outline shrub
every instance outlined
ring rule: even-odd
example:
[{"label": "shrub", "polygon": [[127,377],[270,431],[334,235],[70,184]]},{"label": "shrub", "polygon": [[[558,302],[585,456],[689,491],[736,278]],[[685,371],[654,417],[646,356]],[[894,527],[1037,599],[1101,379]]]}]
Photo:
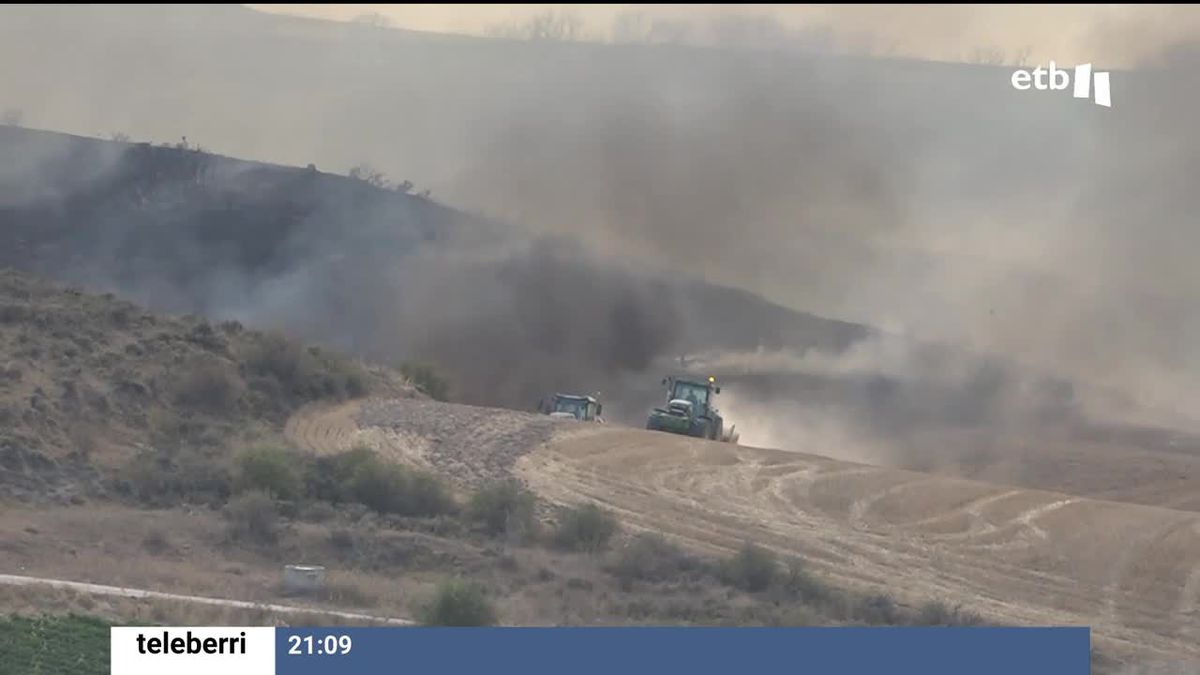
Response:
[{"label": "shrub", "polygon": [[222,336],[219,335],[209,322],[202,320],[194,326],[189,332],[187,339],[191,342],[211,351],[220,352],[224,352],[227,348],[227,343]]},{"label": "shrub", "polygon": [[308,398],[328,398],[339,399],[359,397],[369,392],[368,380],[365,371],[355,362],[343,356],[323,351],[315,347],[310,347],[305,353],[305,359],[310,362],[311,374],[308,381],[299,384],[300,392]]},{"label": "shrub", "polygon": [[914,619],[915,624],[921,626],[973,626],[983,623],[982,618],[975,613],[963,610],[960,606],[950,607],[939,601],[931,601],[921,606]]},{"label": "shrub", "polygon": [[150,442],[167,452],[182,453],[197,450],[199,446],[210,444],[214,437],[214,425],[192,415],[178,414],[167,408],[151,407],[146,413]]},{"label": "shrub", "polygon": [[555,544],[566,549],[578,551],[595,552],[604,548],[618,529],[618,523],[612,514],[596,505],[590,503],[568,509],[563,512],[553,537]]},{"label": "shrub", "polygon": [[444,401],[448,400],[449,390],[448,383],[436,370],[432,365],[424,363],[406,362],[400,366],[401,374],[422,392],[435,400]]},{"label": "shrub", "polygon": [[250,374],[274,380],[285,395],[303,400],[311,400],[327,398],[339,399],[348,396],[360,396],[368,392],[368,382],[365,372],[353,362],[345,358],[327,353],[315,347],[306,348],[278,334],[261,335],[247,348],[244,359]]},{"label": "shrub", "polygon": [[373,449],[358,447],[338,454],[318,457],[306,467],[306,494],[315,499],[336,503],[357,501],[353,488],[353,479],[360,471],[371,471],[381,465]]},{"label": "shrub", "polygon": [[335,455],[319,457],[307,465],[303,475],[304,491],[310,498],[335,503],[352,502],[362,504],[380,513],[408,516],[431,516],[449,513],[455,511],[455,504],[447,488],[437,477],[426,472],[381,460],[372,449],[360,447]]},{"label": "shrub", "polygon": [[123,304],[112,309],[109,313],[109,318],[114,325],[119,328],[127,328],[131,321],[135,308],[129,305]]},{"label": "shrub", "polygon": [[328,502],[322,501],[309,501],[304,504],[298,513],[298,518],[306,521],[320,523],[326,522],[334,519],[337,515],[337,511],[335,507]]},{"label": "shrub", "polygon": [[453,511],[453,502],[447,490],[437,478],[425,472],[415,470],[399,465],[375,462],[358,466],[350,482],[350,491],[355,500],[378,512],[409,516],[432,516]]},{"label": "shrub", "polygon": [[791,595],[799,598],[806,603],[818,603],[830,601],[833,591],[810,573],[804,566],[802,561],[797,559],[791,559],[788,564],[786,573],[782,577],[781,584],[784,591]]},{"label": "shrub", "polygon": [[13,323],[29,321],[34,317],[34,313],[31,308],[21,305],[0,305],[0,323]]},{"label": "shrub", "polygon": [[432,597],[417,609],[417,617],[422,624],[429,626],[447,626],[462,627],[494,625],[497,621],[497,615],[483,588],[476,584],[457,579],[443,581],[438,587]]},{"label": "shrub", "polygon": [[396,466],[403,474],[407,474],[407,497],[401,501],[402,508],[395,512],[403,515],[430,516],[455,512],[455,503],[444,483],[437,477],[429,472],[411,469],[406,470],[402,467]]},{"label": "shrub", "polygon": [[230,501],[224,509],[224,515],[228,523],[228,531],[230,538],[236,541],[254,541],[260,543],[274,543],[278,540],[279,528],[279,518],[275,503],[269,494],[261,491],[251,491],[237,497]]},{"label": "shrub", "polygon": [[803,606],[796,606],[785,609],[773,623],[773,625],[785,627],[817,627],[827,625],[827,622],[820,614],[809,607]]},{"label": "shrub", "polygon": [[252,345],[245,359],[247,367],[256,374],[271,376],[288,388],[307,379],[311,374],[308,369],[310,365],[304,357],[304,351],[296,344],[277,334],[261,335],[258,341]]},{"label": "shrub", "polygon": [[165,532],[161,530],[156,529],[149,532],[143,539],[143,548],[152,555],[159,555],[168,551],[171,547],[170,542]]},{"label": "shrub", "polygon": [[233,480],[230,472],[223,460],[196,451],[179,453],[177,462],[178,472],[175,478],[178,486],[177,491],[190,496],[202,498],[209,503],[216,501],[223,502],[232,494]]},{"label": "shrub", "polygon": [[488,533],[493,535],[512,534],[523,537],[533,534],[536,530],[535,504],[536,500],[532,493],[524,489],[520,483],[514,480],[496,482],[483,487],[472,496],[466,508],[466,516],[469,521],[481,525]]},{"label": "shrub", "polygon": [[329,544],[340,551],[351,551],[355,549],[356,543],[356,539],[353,532],[349,530],[340,528],[332,530],[329,534]]},{"label": "shrub", "polygon": [[232,479],[228,470],[220,461],[193,450],[166,452],[158,450],[142,450],[119,471],[118,489],[139,501],[153,506],[174,506],[183,503],[196,503],[223,504],[232,491]]},{"label": "shrub", "polygon": [[359,368],[347,362],[341,364],[343,371],[341,374],[344,390],[346,395],[352,398],[356,398],[364,396],[370,393],[370,388],[366,374]]},{"label": "shrub", "polygon": [[626,584],[635,580],[646,581],[659,581],[677,578],[680,574],[698,566],[698,562],[694,560],[681,549],[659,534],[638,534],[618,551],[608,571]]},{"label": "shrub", "polygon": [[214,415],[225,415],[235,411],[243,390],[243,384],[236,374],[216,361],[198,361],[185,368],[174,386],[174,400],[176,404]]},{"label": "shrub", "polygon": [[854,618],[870,625],[895,625],[901,622],[900,613],[894,601],[890,596],[883,594],[874,594],[861,599],[854,607]]},{"label": "shrub", "polygon": [[384,173],[365,163],[354,166],[349,172],[347,176],[351,179],[361,181],[377,188],[386,188],[391,184]]},{"label": "shrub", "polygon": [[247,450],[238,459],[237,488],[241,491],[255,490],[265,492],[276,499],[292,500],[301,496],[304,489],[301,470],[299,463],[301,459],[298,453],[277,447],[264,447]]},{"label": "shrub", "polygon": [[370,590],[351,583],[331,583],[324,588],[321,594],[324,600],[343,606],[366,607],[374,607],[378,605],[380,598],[378,594]]},{"label": "shrub", "polygon": [[643,623],[660,613],[656,603],[649,599],[637,598],[616,606],[615,610],[620,613],[627,619],[639,623]]},{"label": "shrub", "polygon": [[140,501],[152,504],[160,503],[168,489],[163,470],[170,464],[154,450],[142,450],[124,464],[119,473],[119,483],[123,491]]},{"label": "shrub", "polygon": [[398,467],[390,467],[373,461],[371,464],[358,467],[348,480],[346,491],[353,501],[361,503],[378,512],[387,513],[400,511],[405,489],[405,472]]},{"label": "shrub", "polygon": [[754,592],[765,590],[777,579],[779,568],[775,554],[768,550],[747,542],[741,548],[736,554],[722,563],[719,575],[725,583],[745,591]]}]

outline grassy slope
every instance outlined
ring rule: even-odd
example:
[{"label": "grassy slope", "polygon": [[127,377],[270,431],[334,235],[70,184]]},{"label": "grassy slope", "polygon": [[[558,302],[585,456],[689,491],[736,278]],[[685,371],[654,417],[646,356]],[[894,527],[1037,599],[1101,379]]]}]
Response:
[{"label": "grassy slope", "polygon": [[0,459],[6,469],[0,482],[0,496],[24,499],[47,497],[74,498],[103,492],[104,472],[127,461],[139,448],[163,451],[185,450],[221,454],[241,443],[274,437],[291,411],[311,400],[336,400],[373,391],[397,395],[408,391],[399,374],[371,369],[340,356],[302,346],[283,337],[247,330],[235,323],[214,325],[201,318],[154,315],[114,297],[85,294],[12,271],[0,271]]}]

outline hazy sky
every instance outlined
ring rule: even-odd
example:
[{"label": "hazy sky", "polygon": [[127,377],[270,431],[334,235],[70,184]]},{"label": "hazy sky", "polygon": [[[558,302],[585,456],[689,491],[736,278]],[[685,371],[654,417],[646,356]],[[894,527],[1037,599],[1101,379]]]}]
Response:
[{"label": "hazy sky", "polygon": [[776,5],[532,5],[516,4],[402,5],[368,4],[356,5],[248,5],[261,10],[346,20],[370,14],[385,16],[393,26],[427,31],[483,34],[495,26],[522,22],[547,11],[568,12],[578,17],[590,36],[607,40],[613,36],[613,27],[622,15],[641,14],[645,18],[697,23],[731,14],[774,18],[785,31],[822,31],[836,48],[846,51],[953,61],[977,59],[982,52],[997,52],[1010,62],[1025,54],[1031,62],[1093,62],[1109,68],[1127,67],[1157,56],[1167,47],[1194,37],[1200,30],[1200,11],[1193,7],[1165,5]]}]

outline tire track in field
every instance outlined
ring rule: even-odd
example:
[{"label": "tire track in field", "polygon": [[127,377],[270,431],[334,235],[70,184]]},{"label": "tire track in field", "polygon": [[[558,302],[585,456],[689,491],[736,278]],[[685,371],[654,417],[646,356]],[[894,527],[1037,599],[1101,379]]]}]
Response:
[{"label": "tire track in field", "polygon": [[[783,462],[763,451],[641,431],[609,429],[605,433],[553,442],[518,461],[519,473],[546,498],[562,503],[591,499],[605,504],[642,528],[657,530],[706,550],[728,551],[750,538],[781,553],[804,556],[828,580],[870,590],[899,592],[918,602],[921,598],[960,603],[1002,623],[1093,626],[1097,640],[1127,651],[1200,658],[1200,646],[1191,640],[1197,619],[1192,603],[1200,576],[1162,566],[1142,549],[1184,523],[1200,522],[1196,514],[1088,499],[1044,491],[1014,489],[963,480],[850,464],[799,453]],[[1134,573],[1177,590],[1171,603],[1140,594],[1128,576]],[[1156,615],[1182,623],[1172,630],[1149,630],[1144,627]],[[1176,554],[1200,565],[1200,543]],[[1120,515],[1120,526],[1110,528],[1105,520]],[[945,531],[945,524],[957,518],[961,526]]]}]

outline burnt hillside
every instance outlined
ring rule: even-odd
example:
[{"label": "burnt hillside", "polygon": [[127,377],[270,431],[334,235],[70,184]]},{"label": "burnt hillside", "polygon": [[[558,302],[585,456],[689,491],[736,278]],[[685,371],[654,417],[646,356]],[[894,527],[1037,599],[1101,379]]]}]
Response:
[{"label": "burnt hillside", "polygon": [[428,359],[448,374],[461,401],[526,407],[547,388],[603,388],[620,397],[611,377],[643,372],[656,357],[706,350],[772,348],[840,350],[869,334],[863,327],[793,312],[746,293],[676,276],[660,276],[585,252],[577,241],[528,233],[521,227],[462,213],[423,197],[315,169],[276,166],[227,158],[189,147],[122,143],[0,126],[0,264],[119,294],[160,310],[190,312],[283,330],[385,362]]}]

